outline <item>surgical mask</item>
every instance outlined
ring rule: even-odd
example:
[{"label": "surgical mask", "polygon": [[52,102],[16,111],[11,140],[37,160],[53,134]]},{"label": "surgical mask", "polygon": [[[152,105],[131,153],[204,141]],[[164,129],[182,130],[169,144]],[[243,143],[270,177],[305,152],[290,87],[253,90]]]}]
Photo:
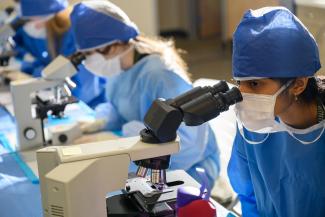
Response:
[{"label": "surgical mask", "polygon": [[45,39],[46,37],[46,28],[44,27],[37,27],[37,25],[33,22],[29,22],[25,24],[23,28],[26,33],[31,37],[37,39]]},{"label": "surgical mask", "polygon": [[282,127],[280,126],[278,121],[275,120],[274,110],[277,97],[279,95],[292,83],[288,81],[288,83],[282,86],[276,93],[272,95],[256,94],[246,93],[242,93],[243,101],[235,105],[235,110],[238,121],[242,123],[245,128],[250,131],[260,133],[268,133],[276,131],[280,131]]},{"label": "surgical mask", "polygon": [[98,76],[103,77],[110,77],[118,75],[123,71],[121,67],[121,58],[126,55],[129,51],[133,49],[133,45],[130,48],[118,55],[112,58],[108,59],[105,58],[105,56],[97,52],[94,53],[86,57],[86,58],[83,64],[85,65],[86,69]]},{"label": "surgical mask", "polygon": [[[283,123],[280,119],[276,121],[274,114],[274,110],[277,96],[281,94],[293,81],[289,81],[286,85],[284,85],[273,95],[251,94],[246,93],[242,93],[243,101],[235,105],[235,111],[237,119],[238,127],[239,131],[243,138],[247,143],[255,145],[260,144],[266,141],[271,133],[285,131],[292,137],[296,140],[305,145],[313,144],[319,140],[323,134],[325,129],[325,124],[323,123],[311,128],[303,131],[304,135],[310,133],[316,129],[322,127],[318,136],[314,139],[310,141],[305,141],[299,138],[295,135],[298,131],[290,127]],[[245,136],[244,132],[243,127],[252,132],[263,134],[265,134],[263,138],[259,141],[254,141],[250,140]]]},{"label": "surgical mask", "polygon": [[54,15],[50,15],[45,17],[44,17],[33,20],[30,21],[23,26],[24,31],[31,37],[33,38],[40,39],[45,39],[46,37],[46,27],[45,25],[48,20],[50,20],[53,16]]}]

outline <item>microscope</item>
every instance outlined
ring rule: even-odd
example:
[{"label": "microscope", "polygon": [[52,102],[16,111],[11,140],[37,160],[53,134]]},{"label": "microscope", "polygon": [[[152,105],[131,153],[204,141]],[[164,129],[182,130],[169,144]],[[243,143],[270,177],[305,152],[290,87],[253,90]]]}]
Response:
[{"label": "microscope", "polygon": [[[17,138],[17,150],[26,150],[43,145],[47,145],[47,141],[45,141],[44,126],[44,120],[50,116],[56,118],[63,117],[66,106],[78,101],[71,95],[70,88],[74,88],[75,84],[70,79],[77,71],[76,66],[82,61],[83,57],[76,55],[69,59],[62,56],[59,56],[55,59],[43,70],[41,78],[33,78],[22,80],[12,81],[10,87],[13,101],[14,113],[16,118]],[[74,130],[69,129],[71,132],[69,137],[65,134],[59,135],[57,141],[68,144],[71,140],[81,135],[81,130]]]},{"label": "microscope", "polygon": [[15,35],[16,31],[24,25],[29,20],[13,17],[9,19],[0,27],[0,66],[8,66],[10,58],[16,56],[16,53],[14,49],[16,45],[15,42],[12,37]]},{"label": "microscope", "polygon": [[[37,159],[44,217],[54,217],[58,216],[65,217],[104,217],[111,216],[147,217],[157,216],[161,217],[176,216],[176,194],[178,187],[187,186],[199,187],[200,185],[184,171],[166,171],[170,164],[170,155],[180,151],[179,140],[176,133],[182,121],[189,126],[196,126],[204,123],[216,117],[222,112],[228,110],[229,106],[243,100],[238,88],[229,89],[227,83],[223,81],[212,87],[197,87],[173,99],[165,100],[160,99],[155,100],[147,113],[144,121],[146,128],[140,132],[140,136],[80,145],[68,146],[53,146],[44,148],[37,151]],[[128,177],[128,169],[131,161],[139,166],[135,177]],[[151,169],[151,176],[147,177],[147,171]],[[110,192],[116,193],[107,197]]]}]

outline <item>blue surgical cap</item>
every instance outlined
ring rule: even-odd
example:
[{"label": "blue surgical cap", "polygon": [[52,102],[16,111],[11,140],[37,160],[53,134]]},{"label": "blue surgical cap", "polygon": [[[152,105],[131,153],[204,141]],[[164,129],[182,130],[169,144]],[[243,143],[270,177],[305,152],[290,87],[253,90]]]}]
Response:
[{"label": "blue surgical cap", "polygon": [[57,13],[65,9],[68,5],[68,1],[66,0],[20,0],[21,10],[22,16],[25,17],[44,16]]},{"label": "blue surgical cap", "polygon": [[111,44],[118,42],[127,42],[131,39],[135,38],[139,34],[138,30],[136,26],[122,10],[115,5],[105,0],[94,0],[90,1],[85,1],[76,5],[75,6],[70,16],[71,20],[72,28],[76,42],[78,50],[83,51],[102,47]]},{"label": "blue surgical cap", "polygon": [[287,9],[283,7],[268,7],[255,10],[250,10],[246,12],[235,32],[233,38],[233,78],[240,80],[245,80],[255,78],[280,78],[303,77],[313,76],[321,67],[319,55],[318,47],[313,37],[299,19],[295,16]]}]

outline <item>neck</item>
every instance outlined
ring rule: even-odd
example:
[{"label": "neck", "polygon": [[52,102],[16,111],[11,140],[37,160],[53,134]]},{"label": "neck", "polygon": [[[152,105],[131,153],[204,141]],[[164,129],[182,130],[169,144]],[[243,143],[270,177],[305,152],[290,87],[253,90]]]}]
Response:
[{"label": "neck", "polygon": [[289,108],[281,114],[279,116],[283,122],[292,127],[298,129],[304,129],[314,125],[317,124],[317,103],[315,99],[313,102],[309,104],[300,102],[298,101],[293,102]]}]

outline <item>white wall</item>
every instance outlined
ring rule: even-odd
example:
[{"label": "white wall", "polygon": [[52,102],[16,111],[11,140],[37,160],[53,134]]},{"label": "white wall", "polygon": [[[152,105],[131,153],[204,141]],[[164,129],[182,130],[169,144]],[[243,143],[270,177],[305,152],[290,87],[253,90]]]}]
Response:
[{"label": "white wall", "polygon": [[[133,22],[135,22],[139,28],[141,32],[145,33],[147,35],[153,36],[158,35],[159,30],[157,4],[157,0],[111,0],[111,2],[112,2],[120,7],[126,12]],[[0,9],[3,8],[9,4],[12,4],[12,0],[0,0]],[[80,0],[70,0],[69,1],[71,4],[82,1]]]},{"label": "white wall", "polygon": [[189,12],[190,6],[190,1],[186,0],[158,0],[159,20],[160,30],[162,31],[179,30],[183,30],[189,32],[190,30],[190,10]]},{"label": "white wall", "polygon": [[147,35],[153,36],[158,35],[159,28],[158,23],[157,1],[158,0],[111,0],[114,4],[118,5],[122,10],[126,12],[132,21],[136,23],[141,32],[145,33]]},{"label": "white wall", "polygon": [[13,5],[13,1],[11,0],[0,0],[0,10],[1,10],[7,7],[8,6]]},{"label": "white wall", "polygon": [[[145,33],[146,35],[153,36],[158,35],[159,31],[158,17],[157,6],[157,0],[111,0],[109,1],[119,6],[122,10],[126,12],[126,13],[134,23],[136,23],[141,32]],[[81,0],[68,0],[71,4],[79,2],[81,2]]]}]

